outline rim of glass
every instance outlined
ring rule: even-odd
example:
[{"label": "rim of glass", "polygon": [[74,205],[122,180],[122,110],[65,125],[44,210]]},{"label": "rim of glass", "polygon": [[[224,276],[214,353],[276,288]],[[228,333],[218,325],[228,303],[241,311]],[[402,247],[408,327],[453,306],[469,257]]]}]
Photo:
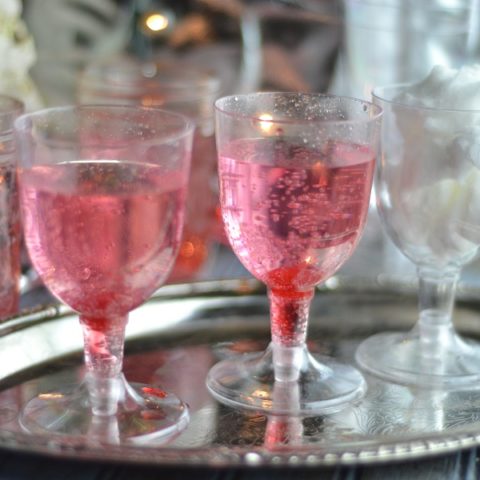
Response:
[{"label": "rim of glass", "polygon": [[393,91],[400,93],[405,89],[417,85],[414,83],[402,83],[398,84],[395,84],[384,86],[375,87],[372,91],[372,98],[387,104],[413,110],[437,112],[456,113],[480,113],[480,109],[472,109],[444,107],[427,106],[414,104],[405,103],[401,101],[390,99],[381,94],[380,92]]},{"label": "rim of glass", "polygon": [[[84,104],[80,105],[70,105],[41,109],[34,112],[26,113],[18,117],[14,123],[14,129],[18,132],[27,132],[29,129],[29,120],[35,118],[46,117],[50,114],[58,112],[68,112],[75,113],[75,111],[86,111],[90,110],[95,111],[136,111],[155,112],[167,115],[165,117],[176,118],[182,121],[184,125],[179,125],[179,131],[171,134],[164,134],[157,138],[143,140],[145,139],[132,140],[129,144],[139,143],[146,144],[153,143],[158,143],[159,139],[163,141],[174,141],[183,138],[192,133],[195,129],[195,123],[188,117],[182,114],[153,106],[106,105],[100,104]],[[52,144],[65,145],[74,144],[74,141],[62,140],[53,140],[42,141],[46,144]],[[118,148],[123,148],[120,144]]]},{"label": "rim of glass", "polygon": [[[318,124],[333,124],[344,125],[373,122],[382,116],[383,111],[381,107],[369,101],[353,97],[323,93],[301,92],[287,92],[273,91],[271,92],[260,92],[244,94],[230,95],[219,98],[215,101],[214,106],[216,111],[233,118],[241,118],[275,124],[303,124],[307,125]],[[230,111],[220,107],[220,103],[230,99],[239,98],[268,96],[279,95],[292,98],[299,97],[324,98],[348,100],[348,102],[366,105],[370,108],[372,114],[365,118],[340,120],[322,119],[270,119],[262,118],[263,112],[256,115],[249,115]]]},{"label": "rim of glass", "polygon": [[[139,91],[150,93],[162,88],[168,89],[166,95],[174,93],[179,94],[186,90],[189,96],[200,96],[200,92],[196,92],[197,88],[204,89],[209,93],[214,94],[222,90],[220,79],[207,69],[190,67],[186,65],[180,65],[168,60],[135,61],[125,60],[111,60],[92,64],[86,67],[79,79],[79,84],[90,88],[94,87],[101,91],[130,91],[134,88]],[[120,82],[117,75],[123,71],[122,66],[125,66],[125,73],[134,75],[127,76]],[[162,78],[162,68],[166,68],[166,73],[174,73],[170,78]],[[139,86],[134,83],[139,79],[147,83]],[[112,83],[107,83],[110,74],[115,81]],[[152,74],[149,74],[149,68],[152,68]]]}]

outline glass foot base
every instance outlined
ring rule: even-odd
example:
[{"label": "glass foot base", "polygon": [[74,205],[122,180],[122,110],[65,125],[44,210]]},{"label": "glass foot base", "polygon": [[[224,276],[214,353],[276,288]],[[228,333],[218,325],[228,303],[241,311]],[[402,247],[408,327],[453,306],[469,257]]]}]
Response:
[{"label": "glass foot base", "polygon": [[117,413],[112,415],[93,415],[91,397],[86,381],[71,391],[57,391],[39,394],[26,404],[20,416],[20,422],[23,429],[32,434],[47,435],[61,435],[69,438],[73,441],[90,442],[102,444],[143,443],[155,444],[169,440],[185,428],[190,420],[187,406],[175,396],[158,388],[141,384],[128,384],[122,375],[120,384],[117,406]]},{"label": "glass foot base", "polygon": [[407,333],[381,333],[373,336],[361,343],[356,352],[356,359],[361,368],[370,373],[391,382],[407,385],[453,389],[471,388],[480,381],[480,344],[464,341],[452,331],[437,339],[420,338],[417,328]]},{"label": "glass foot base", "polygon": [[274,414],[304,415],[328,413],[340,410],[364,395],[366,386],[363,376],[353,367],[339,363],[327,357],[313,356],[304,347],[288,348],[286,352],[277,352],[275,346],[271,344],[264,353],[249,353],[222,360],[211,369],[207,377],[207,387],[217,400],[232,407],[243,408]]}]

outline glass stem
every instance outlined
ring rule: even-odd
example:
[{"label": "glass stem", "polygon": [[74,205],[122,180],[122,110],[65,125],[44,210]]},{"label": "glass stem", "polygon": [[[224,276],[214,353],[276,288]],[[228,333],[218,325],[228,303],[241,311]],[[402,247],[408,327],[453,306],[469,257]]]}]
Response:
[{"label": "glass stem", "polygon": [[269,290],[271,324],[272,350],[275,379],[277,381],[294,381],[298,380],[305,356],[305,346],[310,305],[314,295],[313,289],[305,292],[286,292],[275,290]]},{"label": "glass stem", "polygon": [[87,373],[85,378],[90,398],[93,415],[108,416],[116,414],[119,402],[124,394],[124,386],[122,375],[123,356],[125,332],[128,316],[124,316],[95,318],[82,316],[80,318],[84,336],[84,354]]},{"label": "glass stem", "polygon": [[455,293],[460,271],[456,270],[439,271],[431,268],[418,267],[419,285],[419,305],[420,315],[418,326],[422,350],[422,355],[442,358],[442,352],[451,343],[454,338],[454,332],[452,320],[452,315],[455,299]]}]

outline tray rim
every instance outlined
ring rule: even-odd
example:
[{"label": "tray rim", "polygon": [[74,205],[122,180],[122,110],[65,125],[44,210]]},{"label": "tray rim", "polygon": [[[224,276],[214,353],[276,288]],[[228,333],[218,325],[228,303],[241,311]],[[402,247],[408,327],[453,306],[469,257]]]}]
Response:
[{"label": "tray rim", "polygon": [[118,463],[126,465],[202,467],[217,468],[227,468],[240,467],[251,468],[284,467],[301,468],[381,465],[391,461],[401,461],[424,460],[447,454],[457,453],[462,450],[479,447],[480,443],[480,432],[474,435],[459,434],[441,438],[441,434],[423,438],[413,438],[408,442],[386,441],[376,447],[359,449],[349,448],[342,452],[321,452],[320,448],[305,447],[285,448],[274,450],[234,447],[175,448],[166,446],[156,446],[146,447],[123,445],[92,444],[87,446],[83,443],[78,443],[73,439],[67,442],[44,438],[27,434],[19,434],[7,431],[0,431],[0,448],[30,454],[40,454],[49,457],[76,460],[83,460],[106,463]]}]

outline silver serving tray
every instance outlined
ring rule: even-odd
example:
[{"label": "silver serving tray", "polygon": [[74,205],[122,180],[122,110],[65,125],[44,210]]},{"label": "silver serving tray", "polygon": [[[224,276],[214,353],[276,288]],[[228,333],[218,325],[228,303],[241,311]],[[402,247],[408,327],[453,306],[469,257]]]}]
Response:
[{"label": "silver serving tray", "polygon": [[[411,388],[387,383],[367,375],[368,391],[364,399],[340,413],[310,418],[267,417],[260,414],[235,410],[219,404],[208,394],[204,382],[208,370],[219,358],[265,348],[269,338],[268,305],[263,287],[253,280],[232,280],[165,287],[143,306],[131,314],[128,327],[124,373],[128,380],[150,382],[175,392],[190,404],[191,421],[187,429],[169,443],[160,446],[102,445],[29,435],[20,429],[17,418],[22,405],[37,393],[79,380],[82,374],[81,333],[76,316],[65,306],[52,306],[24,314],[0,323],[0,448],[59,456],[147,464],[222,466],[247,466],[282,465],[287,466],[352,465],[425,457],[480,445],[480,390],[449,392]],[[374,280],[349,280],[335,279],[317,292],[312,308],[309,335],[309,348],[351,361],[357,344],[368,335],[379,331],[410,328],[417,317],[415,284],[394,282],[380,277]],[[480,290],[465,289],[460,292],[455,314],[456,327],[466,336],[480,338]],[[283,433],[278,440],[271,428],[280,428]]]}]

